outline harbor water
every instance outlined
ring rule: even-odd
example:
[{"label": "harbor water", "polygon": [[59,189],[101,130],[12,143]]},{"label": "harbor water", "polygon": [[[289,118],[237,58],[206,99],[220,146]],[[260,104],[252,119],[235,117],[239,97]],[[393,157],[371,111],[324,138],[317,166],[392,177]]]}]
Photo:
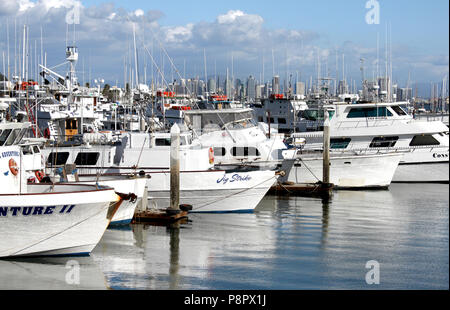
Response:
[{"label": "harbor water", "polygon": [[[449,184],[392,184],[388,190],[364,191],[336,191],[329,203],[317,198],[267,195],[252,214],[190,214],[188,220],[172,227],[135,224],[118,229],[108,229],[90,257],[30,258],[0,260],[0,289],[79,289],[220,290],[225,289],[248,290],[359,289],[363,290],[420,289],[449,289]],[[367,281],[367,275],[373,270],[375,261],[378,273],[378,283]]]}]

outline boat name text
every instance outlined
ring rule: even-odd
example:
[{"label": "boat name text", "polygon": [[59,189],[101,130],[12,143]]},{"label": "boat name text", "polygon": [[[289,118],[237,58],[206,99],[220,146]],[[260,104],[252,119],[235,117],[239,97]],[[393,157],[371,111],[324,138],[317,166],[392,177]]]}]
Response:
[{"label": "boat name text", "polygon": [[2,158],[17,157],[21,156],[20,155],[18,151],[4,151],[6,152],[2,152],[1,155]]},{"label": "boat name text", "polygon": [[235,182],[250,181],[251,179],[250,175],[242,176],[238,174],[234,174],[230,178],[225,175],[221,178],[216,181],[218,185],[220,183],[221,183],[225,184],[229,182],[231,183]]},{"label": "boat name text", "polygon": [[[42,207],[44,206],[24,207],[4,207],[0,206],[0,217],[5,217],[9,215],[16,216],[21,215],[26,216],[33,215],[47,215],[51,214],[56,213],[56,206],[48,206]],[[63,213],[66,214],[71,212],[76,205],[63,205],[59,211],[59,213]]]}]

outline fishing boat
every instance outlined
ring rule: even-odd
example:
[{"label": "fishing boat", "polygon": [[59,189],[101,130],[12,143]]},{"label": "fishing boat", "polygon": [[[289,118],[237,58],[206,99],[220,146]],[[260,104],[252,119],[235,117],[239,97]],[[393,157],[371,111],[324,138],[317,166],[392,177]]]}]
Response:
[{"label": "fishing boat", "polygon": [[[296,145],[295,141],[288,146],[285,142],[284,135],[268,129],[271,127],[261,123],[256,123],[252,116],[251,109],[224,109],[215,111],[207,110],[194,110],[186,112],[188,123],[199,124],[195,131],[203,133],[197,138],[203,145],[211,145],[214,149],[215,165],[224,169],[234,169],[242,164],[255,169],[276,169],[285,171],[285,175],[277,180],[283,183],[304,184],[322,182],[323,152],[320,146],[309,152],[302,149],[305,144]],[[400,161],[403,157],[404,152],[393,152],[389,154],[359,154],[354,152],[334,151],[330,153],[330,166],[331,182],[337,188],[385,188],[389,186]],[[219,124],[213,127],[212,123]]]},{"label": "fishing boat", "polygon": [[[52,169],[69,164],[75,164],[80,174],[109,174],[140,172],[150,176],[146,181],[148,200],[148,207],[163,209],[169,207],[170,187],[170,134],[162,132],[119,132],[117,135],[102,139],[93,139],[95,133],[84,135],[85,139],[91,143],[67,147],[49,147],[41,149],[48,168]],[[189,132],[185,132],[180,135],[180,203],[192,205],[192,212],[252,212],[279,176],[272,170],[249,171],[236,169],[232,171],[214,168],[214,154],[212,148],[200,145]]]},{"label": "fishing boat", "polygon": [[0,241],[0,257],[23,256],[87,255],[93,250],[100,240],[104,232],[122,201],[112,188],[77,184],[49,184],[40,183],[28,184],[25,172],[22,168],[22,158],[20,146],[16,145],[0,146],[0,217],[2,237]]}]

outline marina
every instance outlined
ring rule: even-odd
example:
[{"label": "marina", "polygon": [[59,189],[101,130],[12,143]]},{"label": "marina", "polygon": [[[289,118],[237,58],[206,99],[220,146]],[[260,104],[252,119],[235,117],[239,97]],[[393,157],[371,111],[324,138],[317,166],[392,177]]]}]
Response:
[{"label": "marina", "polygon": [[[448,65],[448,48],[433,64],[433,69],[420,65],[411,72],[414,61],[402,59],[401,40],[389,21],[380,29],[366,17],[367,33],[359,33],[360,45],[349,48],[350,37],[343,38],[342,46],[329,47],[321,35],[295,30],[270,31],[262,26],[264,17],[232,9],[213,20],[176,27],[160,25],[163,11],[116,9],[113,3],[101,7],[70,0],[60,6],[48,0],[26,3],[7,0],[19,7],[15,11],[1,12],[0,31],[0,259],[0,290],[122,290],[187,291],[240,290],[244,291],[317,290],[449,290],[449,255],[449,98],[448,68],[441,68],[441,59]],[[189,294],[183,304],[219,305],[221,300]],[[60,28],[50,31],[53,14],[65,22],[65,40]],[[105,27],[105,35],[77,21],[81,18]],[[40,26],[28,15],[38,11],[49,20]],[[251,295],[252,302],[271,303],[264,295]],[[235,305],[245,301],[232,297]],[[242,42],[233,35],[246,35]]]}]

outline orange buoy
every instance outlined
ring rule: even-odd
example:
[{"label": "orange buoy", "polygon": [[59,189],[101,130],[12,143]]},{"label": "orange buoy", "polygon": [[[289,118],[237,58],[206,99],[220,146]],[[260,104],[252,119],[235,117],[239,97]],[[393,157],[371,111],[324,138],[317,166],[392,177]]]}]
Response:
[{"label": "orange buoy", "polygon": [[11,158],[9,161],[9,167],[11,172],[15,177],[18,174],[19,170],[18,166],[17,165],[17,164],[14,159]]}]

